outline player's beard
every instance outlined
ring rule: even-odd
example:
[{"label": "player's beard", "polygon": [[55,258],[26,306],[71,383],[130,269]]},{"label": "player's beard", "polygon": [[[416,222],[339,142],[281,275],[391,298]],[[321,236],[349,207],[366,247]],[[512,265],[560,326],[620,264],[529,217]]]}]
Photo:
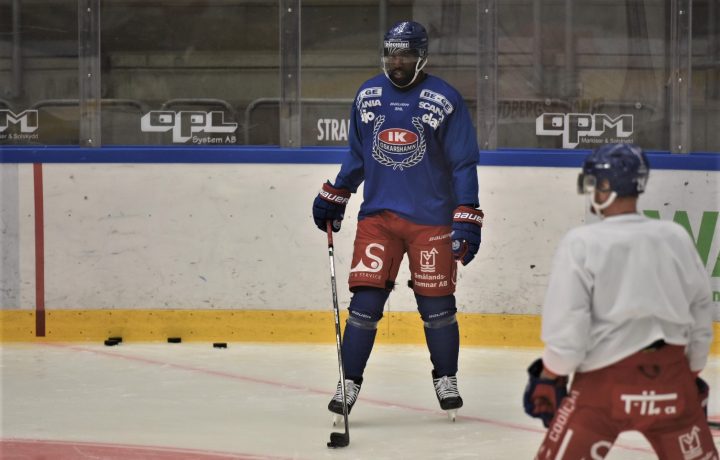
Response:
[{"label": "player's beard", "polygon": [[388,73],[393,82],[397,85],[402,87],[408,85],[412,81],[413,75],[407,72],[401,67],[397,67],[388,72]]}]

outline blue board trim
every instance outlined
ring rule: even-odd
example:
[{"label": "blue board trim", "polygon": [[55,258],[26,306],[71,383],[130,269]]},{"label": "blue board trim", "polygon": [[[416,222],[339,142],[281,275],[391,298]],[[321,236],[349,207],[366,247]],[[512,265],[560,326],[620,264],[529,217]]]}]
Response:
[{"label": "blue board trim", "polygon": [[185,146],[109,146],[97,148],[82,148],[75,146],[22,146],[4,147],[0,146],[0,162],[5,163],[177,163],[284,163],[315,164],[320,163],[339,164],[346,153],[346,149],[330,148],[296,148],[219,146],[207,147]]},{"label": "blue board trim", "polygon": [[[480,164],[486,166],[562,167],[579,168],[590,150],[535,149],[501,149],[497,150],[480,152]],[[672,154],[667,152],[651,151],[646,151],[652,169],[694,170],[709,171],[720,171],[720,153],[702,152],[687,154]]]},{"label": "blue board trim", "polygon": [[[75,146],[0,146],[0,163],[207,163],[278,163],[301,164],[340,164],[347,153],[347,148],[325,147],[282,148],[278,147],[248,146],[111,146],[96,148],[83,148]],[[479,164],[483,166],[556,167],[578,168],[589,150],[535,149],[499,149],[479,152]],[[649,161],[653,169],[720,171],[720,153],[702,152],[687,154],[671,154],[667,152],[648,151]]]}]

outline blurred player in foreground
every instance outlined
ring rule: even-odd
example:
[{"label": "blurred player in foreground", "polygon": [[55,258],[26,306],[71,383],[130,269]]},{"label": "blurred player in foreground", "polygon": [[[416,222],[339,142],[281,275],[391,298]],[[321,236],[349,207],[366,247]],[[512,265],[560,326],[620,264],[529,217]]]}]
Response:
[{"label": "blurred player in foreground", "polygon": [[[605,144],[586,157],[578,182],[579,193],[590,193],[592,210],[602,221],[570,230],[559,245],[554,260],[542,314],[542,338],[545,344],[543,356],[528,367],[529,380],[523,399],[525,410],[530,416],[541,418],[548,431],[535,459],[603,459],[621,432],[631,430],[640,431],[647,439],[660,459],[689,459],[719,460],[706,417],[709,388],[699,375],[706,363],[712,338],[712,308],[709,278],[689,234],[679,224],[644,217],[637,212],[638,195],[644,191],[649,172],[648,160],[641,148],[627,144]],[[568,393],[567,384],[570,374],[574,374]]]}]

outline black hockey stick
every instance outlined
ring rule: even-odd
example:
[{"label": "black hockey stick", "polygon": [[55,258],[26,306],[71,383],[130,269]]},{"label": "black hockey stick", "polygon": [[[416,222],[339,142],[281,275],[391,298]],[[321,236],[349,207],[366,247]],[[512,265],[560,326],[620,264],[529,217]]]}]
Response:
[{"label": "black hockey stick", "polygon": [[330,448],[348,447],[350,440],[349,435],[348,410],[344,370],[342,359],[342,341],[340,324],[338,300],[335,275],[334,256],[334,249],[332,231],[332,222],[327,220],[327,234],[331,283],[333,306],[339,372],[341,385],[340,383],[343,405],[343,410],[345,429],[345,433],[333,432],[330,435],[330,441],[326,444]]}]

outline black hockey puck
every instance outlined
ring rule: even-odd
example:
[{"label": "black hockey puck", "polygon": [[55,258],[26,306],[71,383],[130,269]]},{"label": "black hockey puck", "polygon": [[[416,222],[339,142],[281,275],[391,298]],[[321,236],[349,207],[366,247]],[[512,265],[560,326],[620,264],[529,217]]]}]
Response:
[{"label": "black hockey puck", "polygon": [[348,446],[350,441],[349,438],[349,433],[341,433],[333,432],[330,436],[330,442],[327,442],[327,447],[335,449],[336,448],[342,448]]},{"label": "black hockey puck", "polygon": [[227,343],[223,342],[215,342],[214,344],[213,342],[213,347],[216,348],[227,348]]},{"label": "black hockey puck", "polygon": [[122,343],[123,341],[122,337],[118,336],[112,336],[114,337],[109,337],[108,340],[112,340],[118,342],[118,343]]},{"label": "black hockey puck", "polygon": [[120,342],[116,340],[110,339],[108,339],[104,341],[104,345],[109,346],[114,346],[119,344]]},{"label": "black hockey puck", "polygon": [[179,337],[169,337],[167,340],[168,343],[181,343],[182,341],[183,340]]}]

